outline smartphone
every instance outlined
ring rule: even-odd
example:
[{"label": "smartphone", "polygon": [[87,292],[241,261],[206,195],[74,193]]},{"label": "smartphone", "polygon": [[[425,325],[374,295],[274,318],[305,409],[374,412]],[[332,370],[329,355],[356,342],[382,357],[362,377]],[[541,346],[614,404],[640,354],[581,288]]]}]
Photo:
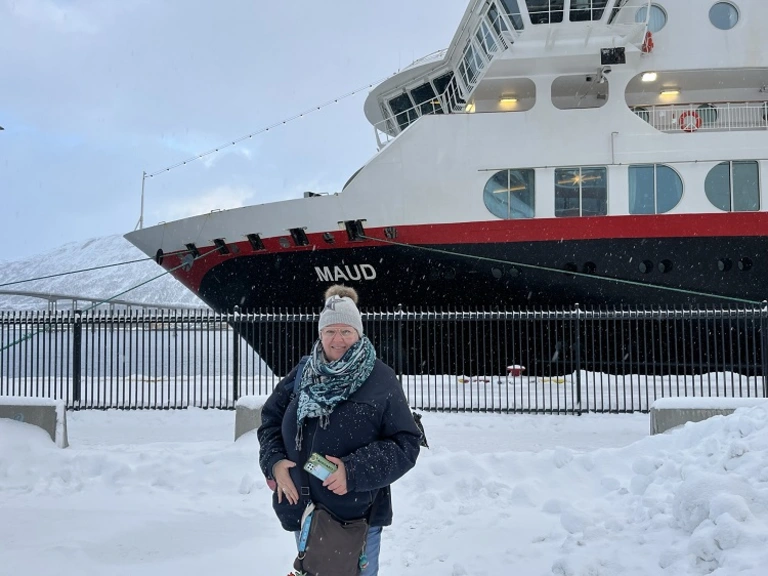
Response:
[{"label": "smartphone", "polygon": [[337,466],[319,454],[317,453],[312,453],[304,466],[304,470],[323,481],[331,474],[337,470]]}]

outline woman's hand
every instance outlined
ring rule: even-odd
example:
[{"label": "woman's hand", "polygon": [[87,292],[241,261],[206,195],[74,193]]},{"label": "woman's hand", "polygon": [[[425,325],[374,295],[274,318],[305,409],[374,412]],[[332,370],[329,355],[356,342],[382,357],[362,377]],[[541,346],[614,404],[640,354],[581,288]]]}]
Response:
[{"label": "woman's hand", "polygon": [[347,479],[345,466],[342,460],[331,456],[326,456],[327,459],[338,466],[337,470],[333,473],[323,482],[323,486],[326,487],[334,493],[338,495],[343,495],[347,494]]},{"label": "woman's hand", "polygon": [[278,499],[278,503],[282,503],[283,495],[288,502],[293,505],[297,504],[299,500],[298,492],[290,476],[289,469],[295,467],[297,463],[284,459],[277,462],[273,467],[273,476],[277,484],[276,490]]}]

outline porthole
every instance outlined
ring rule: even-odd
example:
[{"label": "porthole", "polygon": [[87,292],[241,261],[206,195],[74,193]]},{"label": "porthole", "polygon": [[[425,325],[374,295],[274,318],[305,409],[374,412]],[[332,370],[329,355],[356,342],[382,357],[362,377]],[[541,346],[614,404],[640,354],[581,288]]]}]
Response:
[{"label": "porthole", "polygon": [[588,274],[593,274],[595,273],[597,268],[595,263],[591,262],[586,262],[583,267],[583,273]]},{"label": "porthole", "polygon": [[495,267],[491,269],[491,271],[493,278],[498,280],[502,278],[503,277],[503,273],[501,269]]},{"label": "porthole", "polygon": [[657,33],[665,27],[668,19],[667,14],[663,8],[657,4],[650,4],[650,14],[648,11],[648,7],[644,6],[639,9],[636,14],[635,19],[636,23],[645,23],[647,19],[648,30],[653,33]]},{"label": "porthole", "polygon": [[639,265],[639,269],[641,273],[646,274],[650,273],[653,269],[653,264],[652,262],[648,260],[643,260]]},{"label": "porthole", "polygon": [[286,237],[280,237],[279,239],[279,243],[282,248],[290,248],[291,244],[289,239]]},{"label": "porthole", "polygon": [[751,259],[746,257],[744,257],[739,260],[738,265],[739,270],[744,271],[749,271],[753,267],[753,263]]},{"label": "porthole", "polygon": [[730,259],[726,258],[722,258],[718,260],[718,267],[719,271],[724,272],[730,271],[732,268],[732,262]]},{"label": "porthole", "polygon": [[716,108],[710,104],[703,104],[698,107],[697,111],[700,118],[704,126],[712,126],[717,122],[718,118],[718,112]]},{"label": "porthole", "polygon": [[666,259],[659,262],[658,267],[659,272],[663,273],[667,273],[671,272],[673,268],[673,264],[670,260]]},{"label": "porthole", "polygon": [[569,262],[564,265],[564,270],[568,272],[576,272],[578,271],[578,267],[575,263]]},{"label": "porthole", "polygon": [[519,277],[521,272],[520,271],[517,267],[513,267],[509,269],[508,273],[510,277],[515,278]]},{"label": "porthole", "polygon": [[452,280],[456,278],[456,270],[451,267],[446,269],[443,275],[446,280]]},{"label": "porthole", "polygon": [[710,8],[709,15],[710,22],[717,28],[721,30],[729,30],[735,27],[739,20],[739,13],[737,8],[729,2],[717,2]]}]

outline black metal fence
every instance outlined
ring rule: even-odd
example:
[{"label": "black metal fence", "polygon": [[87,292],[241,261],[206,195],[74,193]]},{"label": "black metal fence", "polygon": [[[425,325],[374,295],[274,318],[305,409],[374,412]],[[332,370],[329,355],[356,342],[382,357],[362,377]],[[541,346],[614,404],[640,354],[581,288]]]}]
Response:
[{"label": "black metal fence", "polygon": [[[577,307],[567,310],[454,311],[401,309],[363,312],[364,326],[380,357],[399,374],[412,407],[430,410],[566,413],[647,411],[655,398],[681,396],[768,397],[768,307],[709,309],[581,309]],[[182,310],[155,312],[0,312],[0,396],[50,397],[65,400],[69,408],[231,408],[244,395],[266,395],[315,343],[318,314],[310,311],[270,311],[222,314],[205,311]]]}]

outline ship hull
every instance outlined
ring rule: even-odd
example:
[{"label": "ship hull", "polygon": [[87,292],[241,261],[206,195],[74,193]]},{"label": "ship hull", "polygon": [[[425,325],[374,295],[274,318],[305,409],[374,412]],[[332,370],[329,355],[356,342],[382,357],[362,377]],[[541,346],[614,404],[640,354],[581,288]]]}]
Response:
[{"label": "ship hull", "polygon": [[[755,214],[738,226],[749,235],[728,235],[728,229],[709,222],[707,226],[718,232],[711,236],[655,237],[652,228],[648,237],[560,238],[514,241],[496,241],[479,227],[477,235],[487,241],[454,243],[414,244],[397,241],[336,242],[332,245],[254,251],[246,244],[232,244],[227,255],[214,248],[202,251],[193,265],[173,272],[213,309],[223,312],[285,309],[317,311],[326,286],[340,282],[357,288],[362,310],[393,309],[401,305],[411,309],[486,309],[599,307],[603,308],[747,305],[761,303],[766,293],[765,256],[768,252],[768,237],[753,234],[767,215]],[[521,333],[536,333],[519,324],[505,327],[510,333],[499,339],[515,343],[517,351],[488,351],[482,359],[475,354],[470,368],[456,343],[473,341],[472,327],[459,328],[449,343],[436,335],[448,329],[447,324],[409,322],[405,335],[394,323],[377,325],[372,336],[382,357],[407,372],[501,374],[512,357],[528,357],[529,375],[548,375],[570,372],[577,368],[614,372],[637,370],[637,365],[658,373],[690,373],[699,370],[695,361],[699,348],[708,346],[704,339],[665,366],[668,355],[660,354],[658,338],[638,324],[633,331],[604,340],[603,350],[588,363],[575,346],[575,336],[565,324],[551,324],[545,348],[557,353],[532,357],[528,352],[541,342],[521,342]],[[278,374],[287,373],[316,337],[311,329],[296,337],[296,327],[276,322],[259,330],[240,333]],[[753,351],[745,350],[741,356],[723,355],[707,369],[726,370],[745,365],[756,371],[760,364]],[[163,265],[174,270],[187,254],[165,255]],[[627,350],[637,350],[631,366],[609,360],[624,358]],[[432,228],[429,234],[444,241],[449,236]],[[714,326],[710,336],[717,339],[722,327]],[[639,333],[651,334],[646,341],[637,342]],[[384,235],[379,231],[370,231],[371,237]],[[610,229],[611,218],[603,220]]]}]

